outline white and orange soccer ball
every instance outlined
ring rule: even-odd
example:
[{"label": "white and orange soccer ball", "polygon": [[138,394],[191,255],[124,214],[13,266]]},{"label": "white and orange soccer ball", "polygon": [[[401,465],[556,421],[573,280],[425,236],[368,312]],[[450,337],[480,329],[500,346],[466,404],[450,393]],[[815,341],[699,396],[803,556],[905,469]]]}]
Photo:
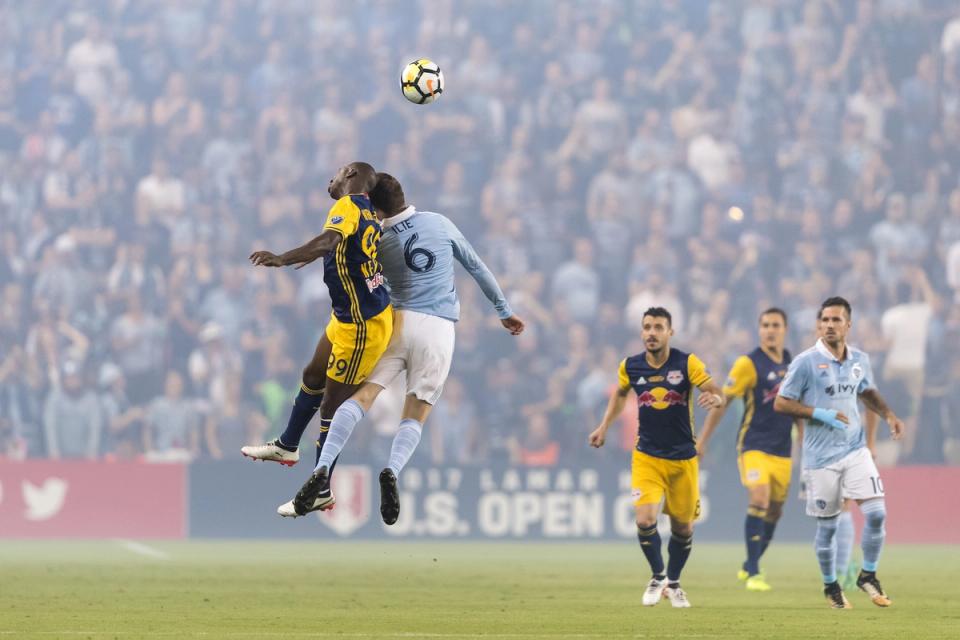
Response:
[{"label": "white and orange soccer ball", "polygon": [[406,65],[401,73],[400,81],[402,93],[407,100],[417,104],[428,104],[439,98],[443,91],[444,81],[443,74],[438,65],[429,59],[423,58],[412,61]]}]

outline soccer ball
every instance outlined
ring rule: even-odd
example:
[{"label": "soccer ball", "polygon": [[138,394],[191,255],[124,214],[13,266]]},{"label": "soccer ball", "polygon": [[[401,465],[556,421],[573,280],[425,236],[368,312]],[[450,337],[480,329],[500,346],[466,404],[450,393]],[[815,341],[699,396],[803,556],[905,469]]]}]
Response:
[{"label": "soccer ball", "polygon": [[400,77],[401,89],[405,98],[410,101],[417,104],[428,104],[437,99],[442,94],[444,81],[442,72],[437,64],[428,59],[423,58],[411,62],[404,67]]}]

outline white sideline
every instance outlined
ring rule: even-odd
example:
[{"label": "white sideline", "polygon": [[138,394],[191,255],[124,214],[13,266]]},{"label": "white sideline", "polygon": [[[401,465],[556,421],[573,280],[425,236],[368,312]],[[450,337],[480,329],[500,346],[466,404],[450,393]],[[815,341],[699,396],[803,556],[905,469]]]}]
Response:
[{"label": "white sideline", "polygon": [[117,539],[116,542],[121,546],[133,553],[140,555],[157,559],[169,559],[169,554],[153,547],[137,541],[125,539]]},{"label": "white sideline", "polygon": [[[410,632],[376,633],[278,632],[233,632],[145,631],[124,631],[60,630],[58,631],[31,631],[30,635],[69,636],[78,636],[82,635],[94,638],[101,636],[114,637],[132,636],[141,637],[196,637],[200,638],[210,636],[234,638],[264,637],[305,638],[399,638],[404,639],[427,638],[486,639],[507,638],[511,639],[534,638],[590,639],[599,638],[629,638],[636,639],[660,637],[660,634],[577,634],[508,633],[502,634],[490,633],[422,633]],[[670,633],[673,638],[705,638],[712,637],[704,634],[680,634]],[[0,630],[0,637],[22,633],[17,631]]]}]

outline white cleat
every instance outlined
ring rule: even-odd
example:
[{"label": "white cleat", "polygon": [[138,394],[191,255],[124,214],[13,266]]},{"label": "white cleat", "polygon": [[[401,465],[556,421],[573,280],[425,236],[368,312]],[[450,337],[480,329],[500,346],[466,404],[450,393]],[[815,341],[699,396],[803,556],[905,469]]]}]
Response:
[{"label": "white cleat", "polygon": [[674,608],[687,608],[691,607],[691,604],[682,588],[679,586],[672,588],[668,586],[663,592],[666,597]]},{"label": "white cleat", "polygon": [[649,582],[642,598],[642,602],[643,606],[654,606],[659,603],[663,595],[667,585],[666,579],[660,580],[652,578]]},{"label": "white cleat", "polygon": [[[308,512],[321,511],[326,511],[332,509],[335,505],[336,501],[334,495],[330,494],[325,496],[319,497],[315,500],[313,506]],[[277,507],[277,513],[281,516],[295,518],[301,515],[296,512],[293,499]]]},{"label": "white cleat", "polygon": [[249,445],[241,447],[241,452],[243,456],[256,460],[273,461],[289,467],[295,465],[299,460],[299,450],[289,451],[279,446],[275,440],[261,445]]}]

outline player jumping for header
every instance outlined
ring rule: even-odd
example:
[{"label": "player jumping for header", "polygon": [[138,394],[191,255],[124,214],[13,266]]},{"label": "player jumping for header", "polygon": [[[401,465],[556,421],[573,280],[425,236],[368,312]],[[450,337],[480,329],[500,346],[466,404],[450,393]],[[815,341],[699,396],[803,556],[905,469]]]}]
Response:
[{"label": "player jumping for header", "polygon": [[[677,609],[691,606],[679,582],[680,575],[692,548],[693,524],[700,511],[698,465],[691,398],[694,385],[701,390],[697,403],[704,408],[720,407],[724,402],[721,392],[698,357],[670,347],[670,338],[673,334],[671,314],[664,308],[655,307],[647,310],[643,317],[642,335],[646,348],[644,353],[627,358],[620,363],[617,391],[612,395],[601,423],[589,436],[589,444],[594,447],[603,447],[607,430],[622,412],[630,389],[637,393],[639,409],[638,439],[632,459],[632,486],[639,542],[653,573],[642,599],[643,606],[655,606],[665,595]],[[664,512],[669,515],[672,534],[668,545],[669,561],[665,568],[657,523],[661,499],[664,501]]]},{"label": "player jumping for header", "polygon": [[[393,331],[393,312],[377,256],[381,228],[367,194],[376,185],[376,172],[370,164],[355,161],[339,169],[329,184],[328,192],[336,202],[328,213],[323,232],[306,244],[280,255],[258,250],[249,257],[254,265],[272,267],[295,265],[299,268],[323,257],[324,279],[331,295],[332,315],[309,363],[303,371],[301,389],[296,397],[286,430],[276,439],[263,445],[248,445],[241,449],[243,455],[255,459],[268,460],[291,466],[299,460],[298,445],[304,431],[318,408],[321,414],[320,435],[316,444],[318,457],[325,441],[334,412],[364,381],[386,348]],[[325,510],[333,507],[335,500],[329,490],[316,496],[308,510]]]},{"label": "player jumping for header", "polygon": [[451,365],[455,339],[454,327],[460,312],[455,283],[454,261],[459,262],[472,276],[496,310],[503,326],[513,335],[520,335],[525,324],[515,316],[494,277],[456,226],[443,215],[417,210],[406,202],[402,187],[393,176],[381,172],[370,199],[383,218],[383,234],[379,254],[396,311],[396,328],[387,350],[366,381],[334,414],[330,430],[314,472],[292,501],[280,507],[279,512],[286,516],[303,515],[328,486],[330,469],[356,425],[370,408],[379,394],[401,373],[406,371],[407,394],[398,431],[393,441],[388,466],[380,472],[381,516],[387,525],[395,524],[400,511],[397,477],[419,444],[423,425],[440,396]]},{"label": "player jumping for header", "polygon": [[[737,438],[738,465],[742,483],[748,492],[748,506],[744,529],[747,557],[738,574],[738,578],[745,581],[747,591],[768,591],[772,589],[759,570],[759,561],[771,541],[789,491],[792,463],[791,459],[793,418],[774,411],[773,404],[791,360],[791,354],[783,348],[787,331],[787,315],[781,308],[769,308],[761,314],[759,320],[759,346],[747,355],[740,356],[734,363],[723,390],[727,399],[743,397],[744,410]],[[725,406],[712,409],[707,416],[697,446],[701,459],[705,453],[710,438],[726,411]]]},{"label": "player jumping for header", "polygon": [[807,514],[818,518],[815,546],[824,582],[824,593],[830,606],[837,609],[852,608],[837,580],[836,569],[838,520],[845,497],[857,501],[865,520],[862,538],[863,566],[856,583],[878,607],[888,607],[891,603],[875,574],[885,535],[884,525],[886,516],[883,485],[867,445],[858,406],[858,399],[887,422],[894,440],[902,435],[903,423],[888,406],[876,388],[868,355],[846,344],[846,338],[851,326],[851,306],[842,297],[831,297],[822,303],[818,318],[820,337],[814,346],[800,354],[791,364],[775,401],[774,410],[807,421],[803,441],[803,475],[807,497]]}]

